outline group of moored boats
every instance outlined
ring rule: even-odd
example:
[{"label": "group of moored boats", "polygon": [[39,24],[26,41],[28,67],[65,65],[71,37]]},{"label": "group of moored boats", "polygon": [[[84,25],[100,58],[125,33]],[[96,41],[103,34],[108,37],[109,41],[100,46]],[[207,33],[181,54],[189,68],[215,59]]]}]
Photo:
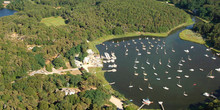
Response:
[{"label": "group of moored boats", "polygon": [[[159,54],[160,51],[158,50],[163,50],[162,53],[162,54],[167,55],[166,42],[161,40],[160,38],[152,38],[153,41],[149,41],[149,39],[148,37],[144,38],[147,40],[146,44],[142,41],[139,42],[133,39],[131,43],[128,42],[123,45],[125,49],[125,56],[128,56],[129,53],[127,52],[129,51],[128,46],[130,46],[132,42],[135,45],[139,43],[141,44],[141,48],[135,47],[135,51],[137,52],[137,56],[134,61],[134,65],[133,66],[134,70],[134,74],[135,76],[139,76],[140,75],[137,71],[141,69],[144,77],[144,81],[148,81],[148,85],[147,88],[151,90],[154,88],[151,86],[149,81],[147,77],[149,73],[146,73],[146,66],[144,66],[144,63],[140,64],[141,63],[138,59],[137,57],[142,55],[141,50],[142,48],[142,51],[146,52],[147,55],[149,55],[153,53],[153,49],[154,47],[156,51],[154,52],[157,54]],[[194,46],[192,46],[188,49],[183,50],[186,54],[187,57],[185,59],[182,56],[177,65],[178,65],[177,74],[182,73],[183,71],[181,68],[183,67],[184,63],[188,61],[192,61],[192,59],[189,54],[192,49],[194,49]],[[166,64],[166,62],[162,62],[163,59],[160,58],[158,61],[159,66],[154,62],[155,63],[150,62],[149,58],[147,58],[146,63],[148,66],[152,65],[152,69],[155,70],[161,66],[164,65],[168,67],[169,68],[171,68],[176,65],[172,65],[171,67],[171,60],[169,57]],[[110,68],[116,68],[117,66],[114,62],[116,59],[116,57],[114,53],[112,51],[110,56],[109,53],[105,52],[104,54],[106,60],[103,60],[103,63],[114,63],[114,64],[107,66]],[[179,81],[176,85],[177,87],[182,88],[184,87],[180,84],[180,82],[181,76],[177,75],[176,74],[176,79],[179,79]],[[213,74],[213,70],[212,70],[208,73],[207,77],[212,79],[216,77]],[[156,79],[157,81],[161,80],[158,73],[154,72],[153,74],[158,77]],[[170,88],[166,86],[161,87],[165,90],[170,90]],[[193,68],[191,68],[190,67],[189,72],[193,72],[197,70]],[[175,53],[176,51],[173,47],[171,50],[171,53]],[[118,42],[113,46],[116,47],[120,46],[119,42]],[[189,78],[190,76],[186,74],[182,76],[186,77],[184,78]],[[183,95],[186,96],[188,96],[188,94],[184,91],[183,90]],[[133,88],[134,87],[130,82],[129,88]],[[213,57],[210,57],[214,60],[216,60],[216,58],[214,54]],[[204,69],[202,68],[198,68],[199,71],[204,71]],[[220,68],[216,68],[215,70],[219,72],[220,72]],[[173,78],[170,76],[166,79],[170,80]],[[143,89],[139,87],[139,91],[143,91]],[[208,53],[204,55],[207,57],[209,57]],[[170,72],[166,70],[165,73],[167,74]],[[206,51],[210,51],[210,49],[206,49]],[[106,44],[106,46],[106,51],[108,48]],[[109,72],[114,71],[116,72],[116,69]],[[136,66],[138,65],[141,65],[141,67]],[[137,39],[139,40],[143,39],[141,38]],[[115,43],[114,41],[111,43]],[[112,58],[111,56],[112,54]]]}]

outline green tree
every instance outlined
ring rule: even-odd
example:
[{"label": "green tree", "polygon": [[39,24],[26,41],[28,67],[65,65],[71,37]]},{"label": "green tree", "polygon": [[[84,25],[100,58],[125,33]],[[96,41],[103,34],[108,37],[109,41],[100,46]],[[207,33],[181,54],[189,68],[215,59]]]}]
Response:
[{"label": "green tree", "polygon": [[53,65],[50,63],[46,65],[46,69],[48,72],[52,72]]},{"label": "green tree", "polygon": [[60,57],[62,56],[58,57],[52,61],[53,64],[55,68],[60,68],[61,67],[66,68],[66,65],[62,57]]},{"label": "green tree", "polygon": [[48,102],[44,101],[41,101],[39,104],[39,110],[48,110],[49,106],[48,108]]}]

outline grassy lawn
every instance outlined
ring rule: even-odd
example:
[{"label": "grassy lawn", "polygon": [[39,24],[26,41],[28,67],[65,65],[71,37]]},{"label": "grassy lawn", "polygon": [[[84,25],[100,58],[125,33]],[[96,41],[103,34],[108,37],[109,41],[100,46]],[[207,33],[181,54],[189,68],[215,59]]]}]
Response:
[{"label": "grassy lawn", "polygon": [[62,17],[58,16],[60,17],[53,17],[45,18],[41,20],[41,23],[43,23],[47,26],[55,26],[66,25],[65,22],[65,21]]},{"label": "grassy lawn", "polygon": [[181,39],[193,42],[201,44],[205,44],[205,42],[200,34],[196,33],[191,30],[185,29],[187,30],[182,31],[179,35],[179,36]]},{"label": "grassy lawn", "polygon": [[104,70],[103,72],[102,68],[98,67],[96,68],[89,68],[89,72],[91,73],[95,73],[97,78],[101,80],[103,82],[105,82],[103,84],[105,88],[109,90],[113,90],[107,81],[104,76]]}]

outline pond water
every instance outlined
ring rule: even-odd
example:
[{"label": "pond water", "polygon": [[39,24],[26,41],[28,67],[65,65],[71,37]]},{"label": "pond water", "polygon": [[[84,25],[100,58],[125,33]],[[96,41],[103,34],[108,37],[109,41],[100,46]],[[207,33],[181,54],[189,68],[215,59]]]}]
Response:
[{"label": "pond water", "polygon": [[4,8],[2,9],[0,9],[0,17],[12,15],[17,11],[13,10],[12,10]]},{"label": "pond water", "polygon": [[[178,29],[174,31],[166,38],[142,36],[136,37],[116,39],[104,42],[102,45],[96,45],[99,51],[101,56],[105,56],[104,52],[111,54],[112,51],[117,58],[114,63],[104,63],[103,70],[108,70],[113,69],[108,66],[116,63],[117,72],[106,72],[105,77],[108,82],[115,82],[115,84],[111,86],[116,90],[123,94],[127,99],[132,99],[134,104],[141,106],[142,104],[142,99],[148,98],[154,103],[148,106],[146,104],[143,108],[160,109],[160,104],[159,106],[158,101],[163,101],[164,109],[171,110],[184,110],[188,108],[192,104],[204,101],[207,98],[201,94],[205,92],[215,92],[215,90],[219,89],[220,83],[220,73],[214,70],[217,68],[220,68],[220,58],[210,51],[207,51],[207,48],[203,45],[197,44],[192,42],[181,40],[179,37],[179,33],[183,30],[192,28],[193,25]],[[214,79],[207,78],[208,73],[213,70]],[[148,88],[149,83],[152,88],[152,90]],[[167,66],[169,61],[167,60],[171,60],[169,64],[171,67]],[[166,90],[162,87],[167,87],[170,89]],[[185,92],[189,96],[184,96],[184,90]],[[189,50],[189,53],[187,53],[183,50]],[[146,46],[146,50],[144,50],[143,45]],[[183,72],[176,72],[180,69]],[[134,75],[135,72],[137,72],[138,76]],[[183,87],[178,87],[177,84],[181,85]],[[133,85],[133,88],[129,88],[130,85]],[[147,51],[152,53],[147,55]],[[139,63],[135,63],[136,58]],[[148,74],[143,75],[144,71]],[[152,69],[154,64],[155,69],[156,70]],[[147,59],[150,64],[146,63]],[[146,82],[143,78],[148,79]],[[127,55],[125,55],[126,51],[127,47]],[[174,53],[172,49],[176,51]],[[138,55],[139,52],[142,55]],[[161,61],[161,64],[158,63]],[[216,58],[215,60],[212,58]]]}]

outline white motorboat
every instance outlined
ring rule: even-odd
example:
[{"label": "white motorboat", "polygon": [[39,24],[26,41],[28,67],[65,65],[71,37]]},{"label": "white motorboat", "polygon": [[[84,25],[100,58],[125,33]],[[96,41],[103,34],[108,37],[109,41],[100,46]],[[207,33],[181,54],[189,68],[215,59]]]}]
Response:
[{"label": "white motorboat", "polygon": [[193,72],[195,70],[193,69],[189,69],[189,71]]},{"label": "white motorboat", "polygon": [[188,54],[188,60],[191,61],[192,60]]},{"label": "white motorboat", "polygon": [[200,71],[204,71],[204,69],[200,68],[199,69]]},{"label": "white motorboat", "polygon": [[133,88],[133,86],[130,82],[129,88]]},{"label": "white motorboat", "polygon": [[163,89],[168,90],[170,89],[167,87],[163,87]]},{"label": "white motorboat", "polygon": [[189,53],[189,50],[184,50],[184,52]]},{"label": "white motorboat", "polygon": [[189,95],[185,93],[186,92],[184,91],[183,95],[187,97]]},{"label": "white motorboat", "polygon": [[213,56],[212,59],[215,60],[216,60],[216,57]]},{"label": "white motorboat", "polygon": [[219,72],[220,72],[220,68],[216,68],[215,70]]},{"label": "white motorboat", "polygon": [[208,54],[203,55],[206,57],[209,57]]},{"label": "white motorboat", "polygon": [[206,49],[206,51],[210,51],[212,49]]},{"label": "white motorboat", "polygon": [[205,96],[208,97],[210,96],[210,94],[206,92],[202,94]]},{"label": "white motorboat", "polygon": [[138,76],[138,74],[135,70],[134,75],[137,76]]},{"label": "white motorboat", "polygon": [[180,76],[176,76],[177,80],[178,79],[182,78]]},{"label": "white motorboat", "polygon": [[139,90],[142,91],[143,91],[143,89],[139,87]]},{"label": "white motorboat", "polygon": [[185,78],[189,78],[189,75],[184,75]]}]

